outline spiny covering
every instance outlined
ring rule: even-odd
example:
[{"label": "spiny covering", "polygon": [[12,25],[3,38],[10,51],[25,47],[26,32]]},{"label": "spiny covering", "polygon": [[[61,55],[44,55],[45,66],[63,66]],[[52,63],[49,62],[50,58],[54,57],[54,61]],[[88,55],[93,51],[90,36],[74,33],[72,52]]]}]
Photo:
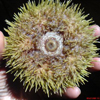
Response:
[{"label": "spiny covering", "polygon": [[23,82],[23,85],[26,89],[31,91],[34,87],[36,92],[37,91],[41,88],[48,96],[52,93],[58,93],[62,94],[67,87],[70,87],[79,86],[79,83],[85,84],[83,82],[87,80],[84,77],[89,75],[87,68],[92,66],[91,62],[93,57],[97,57],[99,55],[95,53],[97,49],[97,47],[92,43],[96,42],[95,36],[94,38],[93,35],[93,29],[89,29],[90,25],[91,22],[92,24],[92,19],[86,20],[84,19],[89,15],[84,15],[82,10],[81,10],[79,5],[77,4],[69,6],[70,2],[72,1],[67,1],[66,3],[62,3],[61,4],[59,0],[54,1],[52,0],[42,0],[41,3],[40,3],[36,6],[35,2],[30,2],[30,1],[25,5],[23,5],[20,9],[21,12],[17,14],[14,14],[14,22],[11,22],[7,20],[6,21],[9,26],[7,30],[6,28],[5,30],[10,36],[6,38],[7,42],[6,49],[5,47],[4,59],[7,59],[7,63],[6,66],[10,68],[9,72],[13,73],[15,77],[15,79],[19,77],[21,82]]}]

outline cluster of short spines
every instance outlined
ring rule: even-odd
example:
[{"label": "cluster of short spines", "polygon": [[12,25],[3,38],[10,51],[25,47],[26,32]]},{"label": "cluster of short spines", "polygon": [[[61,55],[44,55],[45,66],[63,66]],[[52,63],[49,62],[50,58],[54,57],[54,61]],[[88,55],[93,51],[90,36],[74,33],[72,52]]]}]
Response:
[{"label": "cluster of short spines", "polygon": [[[45,93],[49,95],[51,92],[58,93],[62,94],[67,87],[79,86],[79,83],[85,83],[83,82],[87,80],[84,77],[89,75],[89,72],[87,72],[87,68],[92,66],[91,62],[93,57],[98,56],[95,52],[97,49],[93,43],[95,38],[91,35],[93,35],[93,30],[89,28],[89,24],[93,21],[84,19],[88,16],[87,15],[83,15],[82,11],[78,5],[73,5],[69,6],[69,5],[71,1],[67,1],[67,2],[61,4],[59,0],[54,1],[52,0],[43,0],[37,5],[33,2],[28,2],[27,4],[20,8],[20,13],[14,15],[15,22],[5,21],[11,26],[7,28],[9,29],[5,29],[8,33],[10,36],[6,38],[7,42],[4,57],[5,55],[5,59],[8,59],[7,64],[10,68],[9,72],[14,73],[15,77],[15,80],[18,76],[22,82],[23,81],[24,86],[26,87],[26,91],[29,89],[35,88],[35,91],[38,91],[39,88],[42,88]],[[58,35],[63,37],[63,50],[62,52],[64,56],[58,55],[60,56],[54,56],[54,57],[46,55],[41,52],[38,47],[38,41],[40,38],[48,32],[56,32]]]}]

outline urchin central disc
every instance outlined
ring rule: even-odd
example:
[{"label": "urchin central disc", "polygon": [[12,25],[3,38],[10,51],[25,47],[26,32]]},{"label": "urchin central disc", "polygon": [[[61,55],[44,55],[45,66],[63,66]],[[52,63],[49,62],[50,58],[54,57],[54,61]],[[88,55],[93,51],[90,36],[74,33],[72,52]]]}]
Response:
[{"label": "urchin central disc", "polygon": [[50,38],[46,41],[45,46],[46,50],[50,52],[52,52],[56,51],[58,47],[58,43],[55,38]]},{"label": "urchin central disc", "polygon": [[63,37],[58,34],[59,33],[53,32],[47,32],[46,34],[42,36],[39,43],[39,47],[41,51],[45,54],[49,55],[50,56],[61,55],[62,54],[63,44]]}]

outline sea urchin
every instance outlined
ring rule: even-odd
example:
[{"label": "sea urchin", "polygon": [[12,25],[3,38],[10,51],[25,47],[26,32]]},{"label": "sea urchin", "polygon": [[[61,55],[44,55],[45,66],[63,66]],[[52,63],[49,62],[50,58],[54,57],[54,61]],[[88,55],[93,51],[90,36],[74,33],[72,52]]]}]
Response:
[{"label": "sea urchin", "polygon": [[18,76],[26,89],[26,91],[35,88],[35,91],[38,91],[41,87],[43,91],[49,96],[52,92],[54,93],[58,93],[62,94],[67,87],[70,87],[79,86],[79,83],[84,83],[85,79],[84,77],[89,75],[89,72],[87,70],[88,67],[92,67],[91,60],[92,62],[92,58],[98,56],[98,54],[96,54],[97,47],[93,44],[97,40],[93,36],[93,29],[89,29],[90,25],[91,22],[92,24],[92,19],[86,20],[84,19],[89,15],[84,15],[79,5],[75,4],[70,6],[69,5],[71,1],[67,1],[66,3],[60,3],[60,0],[56,0],[55,2],[52,0],[43,0],[37,5],[36,6],[35,2],[30,2],[30,1],[25,5],[23,5],[20,9],[21,12],[17,14],[14,14],[14,22],[11,22],[7,20],[6,21],[9,26],[9,28],[4,30],[9,33],[9,37],[6,38],[7,42],[5,49],[4,55],[4,59],[7,59],[7,63],[6,66],[10,68],[9,72],[14,73],[15,78],[15,80]]}]

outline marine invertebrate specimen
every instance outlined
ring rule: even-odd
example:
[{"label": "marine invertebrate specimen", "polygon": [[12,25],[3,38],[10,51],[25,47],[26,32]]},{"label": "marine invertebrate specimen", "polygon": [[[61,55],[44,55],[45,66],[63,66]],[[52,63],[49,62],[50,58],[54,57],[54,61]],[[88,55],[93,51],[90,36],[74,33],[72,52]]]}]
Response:
[{"label": "marine invertebrate specimen", "polygon": [[95,37],[93,37],[93,29],[89,29],[90,25],[91,22],[92,24],[92,19],[86,20],[84,19],[89,15],[84,15],[82,11],[79,6],[77,4],[69,6],[69,5],[71,1],[67,1],[67,2],[61,4],[59,0],[54,1],[52,0],[42,0],[41,3],[40,3],[36,6],[34,2],[28,2],[27,4],[20,8],[20,13],[14,15],[15,22],[11,22],[7,20],[5,21],[10,25],[6,31],[10,36],[6,38],[7,42],[6,48],[5,49],[4,58],[7,59],[7,64],[6,66],[10,68],[9,72],[13,73],[15,77],[15,80],[18,76],[22,82],[23,80],[23,85],[26,89],[26,91],[29,89],[35,88],[35,91],[38,91],[38,89],[42,88],[45,93],[49,96],[52,92],[54,93],[58,93],[62,94],[67,87],[70,87],[79,86],[79,82],[83,84],[86,80],[84,77],[89,75],[89,72],[87,70],[88,67],[92,67],[91,60],[92,62],[92,58],[98,56],[96,53],[97,47],[92,43],[96,42]]}]

